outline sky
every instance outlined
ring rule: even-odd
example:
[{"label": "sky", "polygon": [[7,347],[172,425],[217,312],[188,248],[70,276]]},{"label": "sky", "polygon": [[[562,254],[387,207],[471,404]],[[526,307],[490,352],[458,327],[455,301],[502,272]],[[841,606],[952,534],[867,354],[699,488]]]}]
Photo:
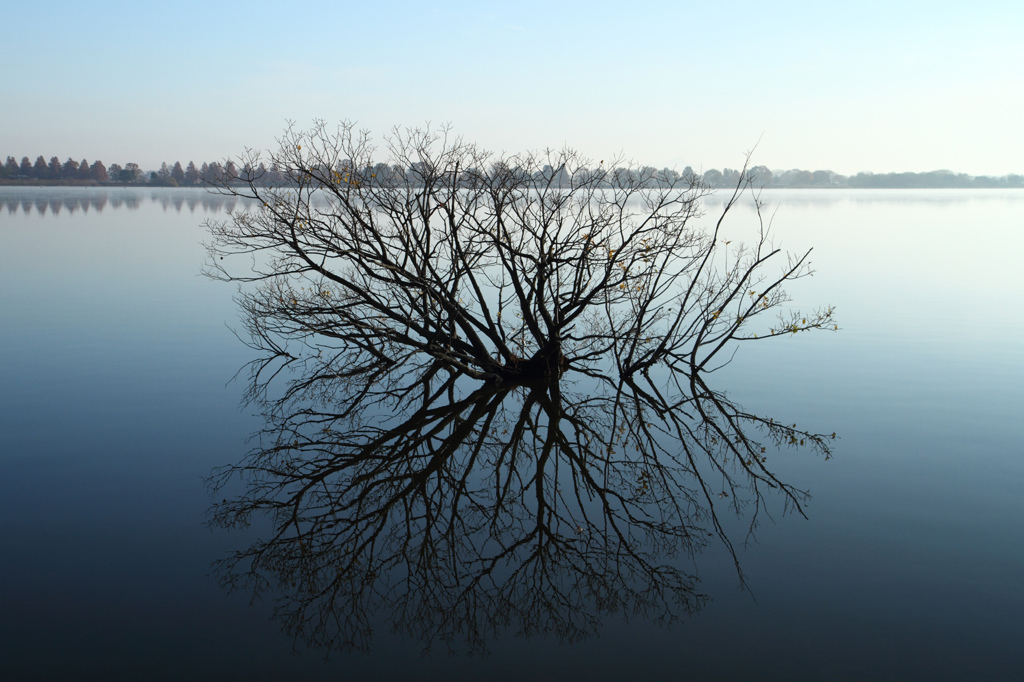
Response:
[{"label": "sky", "polygon": [[315,120],[352,121],[379,137],[393,128],[448,124],[465,139],[497,152],[573,148],[593,159],[622,156],[644,165],[682,169],[739,168],[750,150],[754,165],[849,173],[948,170],[976,174],[1024,173],[1024,2],[823,2],[660,2],[438,2],[328,2],[110,1],[4,0],[0,14],[7,29],[0,47],[0,157],[71,157],[156,168],[163,162],[224,160],[250,148],[273,149],[289,121],[304,129]]}]

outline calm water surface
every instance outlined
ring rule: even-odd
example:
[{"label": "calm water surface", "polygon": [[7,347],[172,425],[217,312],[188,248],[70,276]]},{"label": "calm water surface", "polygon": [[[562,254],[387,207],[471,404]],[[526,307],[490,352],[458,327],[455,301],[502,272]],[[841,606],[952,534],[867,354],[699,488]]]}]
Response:
[{"label": "calm water surface", "polygon": [[[694,562],[711,601],[701,613],[668,630],[639,618],[610,618],[597,636],[577,643],[509,637],[493,643],[490,657],[420,656],[420,646],[378,631],[372,653],[330,657],[293,642],[270,617],[271,605],[222,590],[210,575],[211,562],[257,537],[262,527],[229,533],[204,526],[211,499],[203,481],[213,467],[238,461],[260,420],[239,406],[243,385],[230,379],[251,355],[228,328],[238,323],[231,287],[201,278],[203,221],[239,207],[200,192],[0,188],[0,655],[7,679],[89,677],[145,679],[215,678],[432,679],[1024,679],[1024,519],[1021,409],[1024,405],[1024,324],[1019,313],[1024,291],[1019,262],[1024,249],[1024,193],[1012,191],[787,191],[765,195],[776,211],[773,232],[783,249],[812,248],[817,273],[791,289],[799,305],[835,304],[841,331],[747,346],[712,381],[751,411],[841,436],[829,462],[807,454],[778,454],[776,473],[813,494],[807,517],[776,514],[739,553],[750,591],[741,591],[729,554],[713,546]],[[735,239],[750,234],[754,212],[742,207],[727,225]]]}]

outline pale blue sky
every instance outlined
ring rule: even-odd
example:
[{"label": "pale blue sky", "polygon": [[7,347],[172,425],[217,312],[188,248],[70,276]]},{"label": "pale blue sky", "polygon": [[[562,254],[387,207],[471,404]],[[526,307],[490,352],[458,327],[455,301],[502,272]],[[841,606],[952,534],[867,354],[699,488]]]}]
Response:
[{"label": "pale blue sky", "polygon": [[754,162],[776,168],[832,169],[842,173],[948,169],[976,174],[1024,173],[1024,2],[728,2],[647,2],[630,9],[626,2],[298,2],[150,2],[6,0],[0,13],[6,30],[0,45],[0,155],[58,155],[156,167],[162,161],[214,160],[240,153],[245,147],[270,148],[290,118],[305,127],[313,118],[353,120],[379,134],[396,125],[450,122],[461,135],[497,152],[571,145],[597,160],[619,153],[654,166],[737,167],[761,137]]}]

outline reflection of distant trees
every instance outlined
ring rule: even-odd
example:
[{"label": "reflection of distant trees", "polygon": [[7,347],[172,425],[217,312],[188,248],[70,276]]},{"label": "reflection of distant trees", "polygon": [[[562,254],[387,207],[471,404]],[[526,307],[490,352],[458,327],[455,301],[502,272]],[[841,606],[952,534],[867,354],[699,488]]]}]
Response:
[{"label": "reflection of distant trees", "polygon": [[202,189],[139,190],[131,189],[126,190],[89,188],[80,190],[45,188],[18,188],[11,191],[0,192],[0,210],[10,215],[18,213],[44,215],[59,215],[64,211],[70,214],[95,212],[99,213],[109,206],[115,209],[137,210],[144,204],[150,202],[159,204],[166,211],[194,213],[198,211],[205,213],[232,212],[243,201],[234,197],[226,197],[208,192]]},{"label": "reflection of distant trees", "polygon": [[[64,211],[70,214],[95,212],[100,213],[109,206],[115,209],[137,210],[147,202],[157,203],[166,211],[196,213],[230,213],[243,204],[245,200],[210,193],[202,189],[163,189],[155,190],[86,188],[77,191],[52,188],[26,187],[0,193],[0,210],[10,215],[18,214],[59,215]],[[719,202],[714,195],[706,200],[711,206]],[[869,185],[865,183],[864,188],[884,188],[882,184]],[[826,196],[822,195],[821,200],[830,201]],[[997,188],[1007,185],[992,185]]]}]

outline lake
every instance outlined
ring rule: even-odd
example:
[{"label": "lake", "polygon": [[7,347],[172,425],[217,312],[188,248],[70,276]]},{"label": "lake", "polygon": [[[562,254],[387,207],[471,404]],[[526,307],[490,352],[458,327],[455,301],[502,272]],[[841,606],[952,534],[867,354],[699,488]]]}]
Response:
[{"label": "lake", "polygon": [[[669,629],[636,615],[609,617],[595,636],[569,643],[551,636],[498,638],[487,655],[421,655],[421,644],[378,630],[369,653],[330,654],[294,640],[272,619],[273,601],[223,589],[212,574],[213,562],[267,532],[265,523],[233,532],[206,526],[212,496],[204,481],[215,467],[239,461],[263,420],[241,404],[245,385],[232,377],[253,355],[231,330],[241,327],[232,286],[200,277],[206,221],[242,206],[194,189],[0,188],[0,548],[0,647],[5,679],[77,678],[134,679],[765,679],[1024,679],[1024,455],[1024,319],[1019,315],[1024,294],[1024,192],[1017,190],[798,190],[767,192],[776,243],[794,252],[811,248],[816,274],[789,288],[801,308],[834,304],[840,329],[745,346],[708,381],[753,412],[838,436],[829,461],[811,455],[779,458],[776,474],[812,495],[806,516],[777,513],[746,539],[743,521],[733,529],[747,589],[741,589],[730,554],[714,543],[692,561],[708,604]],[[756,216],[742,204],[727,222],[727,234],[747,235]],[[721,196],[706,201],[709,219],[721,208]]]}]

